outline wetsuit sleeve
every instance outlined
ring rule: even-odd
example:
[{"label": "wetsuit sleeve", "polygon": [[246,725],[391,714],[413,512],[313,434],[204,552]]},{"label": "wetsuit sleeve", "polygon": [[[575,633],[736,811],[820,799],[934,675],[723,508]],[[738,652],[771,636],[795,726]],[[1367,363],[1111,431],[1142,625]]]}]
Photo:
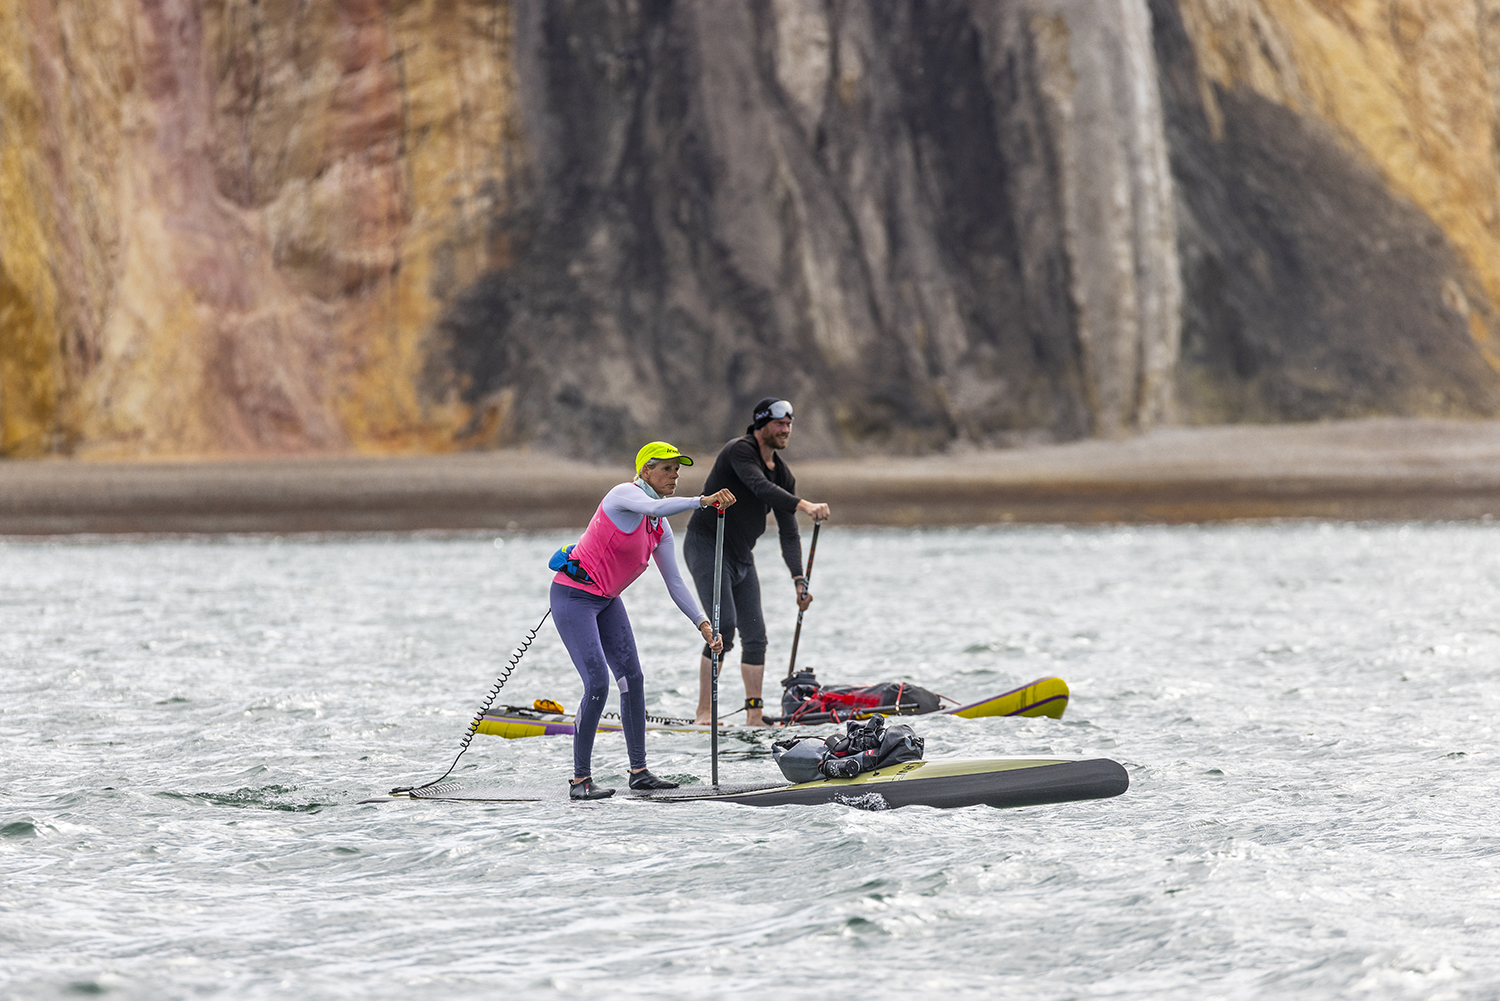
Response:
[{"label": "wetsuit sleeve", "polygon": [[675,546],[673,533],[670,524],[664,522],[664,533],[652,556],[665,582],[673,601],[696,626],[708,620],[697,603],[696,599],[682,578],[675,556]]},{"label": "wetsuit sleeve", "polygon": [[775,515],[778,525],[783,558],[793,578],[803,576],[800,533],[795,510],[789,511],[776,510]]},{"label": "wetsuit sleeve", "polygon": [[662,518],[693,510],[699,506],[699,497],[669,497],[656,500],[651,499],[634,482],[617,485],[608,492],[602,503],[605,512],[622,532],[630,532],[639,526],[643,517]]},{"label": "wetsuit sleeve", "polygon": [[784,511],[795,512],[800,498],[778,486],[769,479],[754,445],[743,440],[735,443],[730,454],[730,460],[733,471],[749,490],[763,503],[778,513]]}]

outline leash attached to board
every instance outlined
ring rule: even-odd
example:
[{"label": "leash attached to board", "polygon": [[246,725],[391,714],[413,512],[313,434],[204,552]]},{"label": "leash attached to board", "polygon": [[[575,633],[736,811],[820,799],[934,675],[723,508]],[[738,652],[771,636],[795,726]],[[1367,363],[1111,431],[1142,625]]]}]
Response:
[{"label": "leash attached to board", "polygon": [[[803,579],[802,591],[805,596],[810,585],[810,579],[813,568],[818,538],[822,522],[815,520],[813,536],[809,550],[806,572]],[[805,609],[799,608],[787,677],[788,683],[792,678],[795,672],[795,666],[800,635]]]},{"label": "leash attached to board", "polygon": [[518,647],[514,650],[508,662],[504,667],[462,739],[460,749],[449,769],[438,778],[428,783],[413,787],[396,787],[390,790],[390,795],[409,793],[434,786],[443,781],[455,768],[459,760],[468,748],[484,717],[490,709],[499,692],[504,686],[520,660],[534,640],[551,612],[550,607],[547,611]]}]

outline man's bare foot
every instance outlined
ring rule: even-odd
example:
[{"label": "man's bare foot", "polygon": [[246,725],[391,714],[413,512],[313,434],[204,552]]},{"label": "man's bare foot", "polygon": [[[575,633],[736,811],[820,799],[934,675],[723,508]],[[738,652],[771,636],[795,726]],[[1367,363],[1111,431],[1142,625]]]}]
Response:
[{"label": "man's bare foot", "polygon": [[763,710],[757,709],[751,709],[747,711],[745,725],[750,726],[767,726],[764,717]]}]

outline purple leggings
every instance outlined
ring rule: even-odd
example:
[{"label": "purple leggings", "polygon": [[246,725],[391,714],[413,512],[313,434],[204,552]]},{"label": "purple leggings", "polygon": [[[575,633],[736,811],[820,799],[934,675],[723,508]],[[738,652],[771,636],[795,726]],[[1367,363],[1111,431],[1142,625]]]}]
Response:
[{"label": "purple leggings", "polygon": [[591,776],[592,747],[608,694],[608,676],[613,673],[621,693],[621,717],[631,769],[646,768],[643,676],[628,616],[620,597],[607,598],[554,582],[550,594],[552,617],[565,646],[584,682],[584,695],[575,718],[574,757],[575,779]]}]

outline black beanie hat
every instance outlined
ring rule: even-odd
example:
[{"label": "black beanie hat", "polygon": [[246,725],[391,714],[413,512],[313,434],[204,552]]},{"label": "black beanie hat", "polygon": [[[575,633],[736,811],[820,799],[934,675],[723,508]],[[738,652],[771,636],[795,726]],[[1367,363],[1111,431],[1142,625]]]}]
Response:
[{"label": "black beanie hat", "polygon": [[779,397],[765,397],[755,404],[752,413],[753,427],[758,428],[763,426],[770,421],[770,407],[780,399]]},{"label": "black beanie hat", "polygon": [[769,396],[763,398],[756,403],[752,411],[752,422],[747,428],[747,434],[752,433],[772,421],[771,410],[772,406],[779,402],[783,402],[783,398]]}]

